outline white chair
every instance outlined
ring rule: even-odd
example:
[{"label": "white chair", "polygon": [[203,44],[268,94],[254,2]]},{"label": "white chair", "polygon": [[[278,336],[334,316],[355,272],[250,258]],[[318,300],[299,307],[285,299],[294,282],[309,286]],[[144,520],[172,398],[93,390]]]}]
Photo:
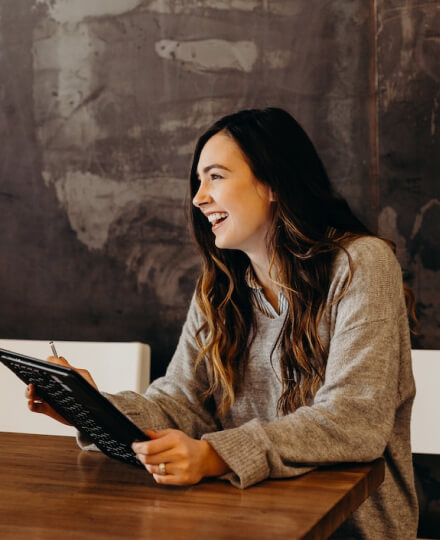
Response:
[{"label": "white chair", "polygon": [[[57,341],[55,345],[59,355],[64,357],[73,365],[89,370],[97,384],[100,390],[113,393],[123,390],[132,390],[143,393],[149,384],[150,372],[150,347],[145,344],[136,342],[122,343]],[[59,423],[41,414],[31,413],[27,408],[27,403],[24,397],[25,385],[10,370],[0,363],[0,431],[47,434],[56,435],[75,435],[75,429]],[[10,340],[0,339],[0,347],[9,350],[37,358],[44,359],[52,354],[48,341],[24,340]]]},{"label": "white chair", "polygon": [[411,425],[411,441],[413,453],[428,454],[440,454],[440,394],[439,390],[440,372],[440,350],[412,350],[412,361],[413,369],[416,385],[416,396],[413,407]]}]

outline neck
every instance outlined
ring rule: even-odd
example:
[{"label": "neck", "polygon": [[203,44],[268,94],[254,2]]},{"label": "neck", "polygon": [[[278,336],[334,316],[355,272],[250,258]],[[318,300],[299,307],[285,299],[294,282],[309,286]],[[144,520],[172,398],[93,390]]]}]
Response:
[{"label": "neck", "polygon": [[259,259],[251,258],[251,262],[253,270],[258,281],[261,286],[266,297],[273,307],[278,311],[278,295],[280,288],[277,284],[275,284],[269,272],[269,266],[270,264],[268,259]]}]

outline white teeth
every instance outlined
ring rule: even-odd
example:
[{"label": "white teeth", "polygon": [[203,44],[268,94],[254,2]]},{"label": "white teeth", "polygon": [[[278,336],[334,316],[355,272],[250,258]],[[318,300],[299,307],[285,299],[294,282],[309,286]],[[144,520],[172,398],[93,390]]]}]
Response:
[{"label": "white teeth", "polygon": [[229,215],[228,214],[223,212],[219,212],[217,213],[213,213],[208,215],[207,217],[210,223],[213,223],[220,219],[225,218]]}]

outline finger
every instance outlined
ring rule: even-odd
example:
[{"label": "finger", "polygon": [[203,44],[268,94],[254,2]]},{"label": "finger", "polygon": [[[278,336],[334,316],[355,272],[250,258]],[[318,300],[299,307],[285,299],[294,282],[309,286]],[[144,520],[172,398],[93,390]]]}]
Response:
[{"label": "finger", "polygon": [[165,465],[165,474],[162,473],[159,465],[153,465],[149,464],[145,465],[146,470],[150,473],[158,484],[173,485],[189,485],[197,483],[200,479],[187,474],[181,468],[177,463],[162,461]]},{"label": "finger", "polygon": [[152,456],[140,453],[136,454],[137,459],[143,464],[146,465],[158,466],[161,463],[171,463],[177,461],[178,457],[173,450],[169,450],[162,453],[156,454]]},{"label": "finger", "polygon": [[49,414],[49,406],[43,401],[33,400],[29,400],[28,403],[28,408],[33,412],[45,414]]},{"label": "finger", "polygon": [[32,400],[28,400],[28,407],[31,412],[39,413],[44,414],[66,425],[72,425],[66,420],[59,414],[48,404],[44,401]]},{"label": "finger", "polygon": [[175,441],[170,437],[164,437],[162,438],[148,441],[140,442],[135,442],[132,444],[132,448],[135,453],[147,456],[151,456],[163,453],[171,449],[175,446]]},{"label": "finger", "polygon": [[178,486],[189,485],[196,483],[197,482],[187,480],[180,475],[176,474],[177,475],[169,474],[163,475],[157,474],[153,474],[153,477],[156,483],[163,485],[174,485]]},{"label": "finger", "polygon": [[147,464],[145,464],[145,467],[148,472],[153,475],[155,474],[158,475],[162,474],[158,466]]},{"label": "finger", "polygon": [[85,379],[95,388],[98,389],[96,384],[88,370],[84,369],[77,368],[73,366],[63,357],[50,356],[46,358],[46,361],[51,363],[72,369],[77,372]]},{"label": "finger", "polygon": [[[179,475],[179,466],[175,463],[162,461],[160,464],[146,464],[145,467],[148,472],[154,476],[173,476],[175,477]],[[162,463],[165,467],[165,473],[160,465]]]},{"label": "finger", "polygon": [[145,429],[145,434],[151,439],[155,439],[160,438],[160,434],[156,431],[155,430],[147,429],[146,431]]},{"label": "finger", "polygon": [[33,384],[30,384],[25,387],[25,389],[24,396],[29,399],[33,399],[35,393],[35,389]]},{"label": "finger", "polygon": [[64,357],[60,357],[50,356],[46,358],[46,361],[54,364],[66,367],[72,367]]},{"label": "finger", "polygon": [[27,399],[30,400],[42,401],[41,397],[37,395],[35,385],[32,383],[25,388],[25,392],[24,394]]},{"label": "finger", "polygon": [[177,478],[172,475],[163,475],[152,473],[152,475],[157,484],[172,485],[178,485],[177,482]]},{"label": "finger", "polygon": [[177,469],[175,465],[172,463],[160,462],[165,465],[165,472],[162,472],[161,467],[159,464],[154,465],[150,464],[145,465],[145,466],[147,470],[150,474],[159,476],[163,476],[167,475],[168,476],[173,475],[177,473]]},{"label": "finger", "polygon": [[162,437],[173,431],[172,429],[154,430],[148,429],[144,432],[152,439],[157,439]]}]

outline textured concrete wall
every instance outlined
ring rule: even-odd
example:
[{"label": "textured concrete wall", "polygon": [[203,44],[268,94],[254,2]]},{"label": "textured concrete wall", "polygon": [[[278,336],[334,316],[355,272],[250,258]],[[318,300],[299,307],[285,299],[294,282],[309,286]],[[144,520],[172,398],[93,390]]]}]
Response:
[{"label": "textured concrete wall", "polygon": [[439,139],[438,2],[340,0],[336,1],[221,0],[0,0],[0,239],[3,255],[0,265],[0,333],[3,337],[148,341],[153,347],[153,376],[163,371],[176,342],[198,270],[198,258],[187,235],[183,207],[190,154],[198,134],[216,117],[243,107],[278,105],[291,111],[305,127],[317,146],[337,187],[369,225],[398,242],[400,259],[410,272],[422,310],[420,346],[440,348],[439,293],[434,284],[439,272],[438,189],[439,158],[434,149]]},{"label": "textured concrete wall", "polygon": [[416,295],[421,320],[420,334],[414,342],[421,348],[440,349],[440,343],[440,2],[436,0],[421,3],[413,0],[384,0],[378,2],[378,119],[380,202],[379,227],[381,233],[390,237],[397,243],[400,261],[407,271],[408,280]]}]

